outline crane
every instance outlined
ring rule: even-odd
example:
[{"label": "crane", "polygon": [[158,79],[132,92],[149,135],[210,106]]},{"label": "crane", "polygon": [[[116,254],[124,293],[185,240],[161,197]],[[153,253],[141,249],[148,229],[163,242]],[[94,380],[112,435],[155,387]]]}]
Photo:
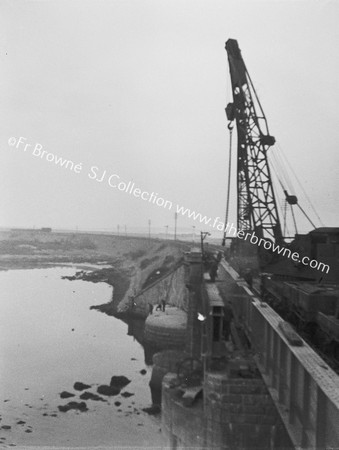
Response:
[{"label": "crane", "polygon": [[[226,115],[229,122],[228,127],[231,131],[235,120],[237,131],[237,230],[254,232],[261,239],[274,241],[276,247],[284,247],[284,254],[266,251],[259,245],[257,249],[257,260],[260,277],[260,291],[265,300],[286,320],[292,320],[295,327],[303,330],[304,336],[334,363],[337,368],[339,351],[339,269],[338,259],[339,251],[339,227],[316,227],[299,204],[297,197],[289,194],[279,176],[277,177],[285,196],[286,204],[290,205],[296,232],[291,242],[287,242],[287,237],[283,235],[267,156],[270,149],[275,143],[275,138],[270,135],[265,115],[241,54],[237,40],[229,39],[225,46],[228,57],[232,89],[233,102],[226,106]],[[298,233],[292,206],[297,206],[314,228],[306,234]],[[235,263],[245,273],[250,264],[250,252],[242,252],[241,240],[235,241],[238,259]],[[227,201],[226,212],[227,217],[229,205]],[[297,258],[290,257],[293,251]],[[285,258],[285,249],[289,257]],[[249,279],[252,284],[252,273]],[[227,197],[229,200],[229,186]]]},{"label": "crane", "polygon": [[237,230],[252,231],[259,237],[269,239],[278,244],[283,242],[281,226],[266,153],[275,142],[275,138],[270,135],[266,118],[242,57],[237,40],[229,39],[225,46],[228,56],[232,88],[233,102],[228,104],[226,108],[226,117],[231,122],[236,121],[238,141],[237,150]]}]

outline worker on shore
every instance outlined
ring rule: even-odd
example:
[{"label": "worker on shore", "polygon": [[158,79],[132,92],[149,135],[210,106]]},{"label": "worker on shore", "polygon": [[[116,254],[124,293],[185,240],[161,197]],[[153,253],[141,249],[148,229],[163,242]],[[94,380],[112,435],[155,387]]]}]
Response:
[{"label": "worker on shore", "polygon": [[164,313],[165,311],[166,303],[165,299],[162,299],[161,302],[161,308]]},{"label": "worker on shore", "polygon": [[153,304],[149,303],[148,302],[149,310],[149,315],[152,315],[153,313]]}]

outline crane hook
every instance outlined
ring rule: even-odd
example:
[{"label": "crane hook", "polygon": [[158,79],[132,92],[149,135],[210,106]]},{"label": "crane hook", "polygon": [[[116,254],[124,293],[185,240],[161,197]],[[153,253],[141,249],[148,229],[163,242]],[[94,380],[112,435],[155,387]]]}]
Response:
[{"label": "crane hook", "polygon": [[230,131],[234,130],[233,129],[233,123],[230,121],[228,125],[229,132]]}]

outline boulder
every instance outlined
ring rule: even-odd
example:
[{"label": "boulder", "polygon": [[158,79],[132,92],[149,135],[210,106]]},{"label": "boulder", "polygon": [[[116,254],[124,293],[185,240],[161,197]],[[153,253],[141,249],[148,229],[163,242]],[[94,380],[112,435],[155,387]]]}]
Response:
[{"label": "boulder", "polygon": [[58,406],[59,411],[64,412],[66,412],[73,409],[73,410],[77,410],[83,412],[88,410],[87,406],[85,402],[70,402],[67,404]]},{"label": "boulder", "polygon": [[110,386],[113,386],[118,388],[121,389],[131,382],[127,377],[123,376],[113,376],[111,379]]},{"label": "boulder", "polygon": [[121,389],[115,386],[101,385],[97,388],[97,392],[100,394],[108,396],[114,396],[119,394]]},{"label": "boulder", "polygon": [[121,396],[127,398],[132,396],[135,394],[126,391],[126,392],[121,393]]},{"label": "boulder", "polygon": [[80,391],[90,388],[92,386],[83,383],[81,382],[75,382],[74,386],[73,387],[75,390]]},{"label": "boulder", "polygon": [[84,392],[84,393],[80,395],[80,399],[85,400],[90,400],[106,402],[106,400],[99,396],[95,394],[88,392]]},{"label": "boulder", "polygon": [[66,391],[64,391],[59,394],[61,398],[68,398],[73,397],[76,395],[71,393],[70,393]]}]

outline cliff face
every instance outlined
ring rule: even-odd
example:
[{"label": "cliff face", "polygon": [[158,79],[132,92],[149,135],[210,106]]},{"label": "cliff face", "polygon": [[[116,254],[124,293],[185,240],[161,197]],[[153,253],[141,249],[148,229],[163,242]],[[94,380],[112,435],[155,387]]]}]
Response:
[{"label": "cliff face", "polygon": [[184,283],[185,271],[185,266],[181,266],[174,270],[183,258],[184,244],[180,244],[152,242],[146,248],[133,252],[129,256],[130,259],[129,270],[130,285],[124,297],[117,306],[117,313],[127,312],[145,317],[148,315],[150,304],[155,306],[163,300],[169,305],[175,306],[186,311],[187,307],[187,290]]}]

